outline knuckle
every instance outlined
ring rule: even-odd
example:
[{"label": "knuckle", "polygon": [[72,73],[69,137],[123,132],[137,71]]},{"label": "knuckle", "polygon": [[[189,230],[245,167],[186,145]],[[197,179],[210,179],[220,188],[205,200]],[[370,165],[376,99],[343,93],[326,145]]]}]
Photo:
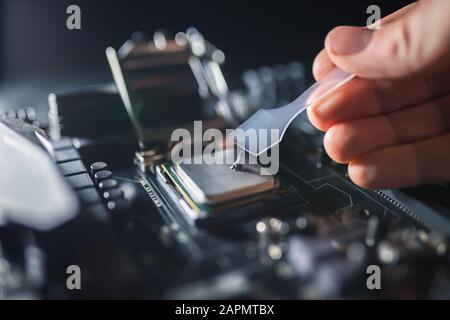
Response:
[{"label": "knuckle", "polygon": [[416,46],[417,42],[414,38],[414,33],[411,28],[410,24],[408,20],[404,20],[396,23],[396,24],[381,30],[375,34],[376,39],[375,43],[377,48],[381,53],[381,57],[387,61],[392,61],[392,63],[404,73],[413,72],[415,69],[417,64],[417,60],[420,54],[420,47]]}]

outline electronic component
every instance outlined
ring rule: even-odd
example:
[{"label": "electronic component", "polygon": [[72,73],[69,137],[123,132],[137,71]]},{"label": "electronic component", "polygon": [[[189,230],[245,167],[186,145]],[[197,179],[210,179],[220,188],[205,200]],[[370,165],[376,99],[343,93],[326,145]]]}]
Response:
[{"label": "electronic component", "polygon": [[[18,119],[0,118],[0,166],[5,177],[0,184],[0,296],[27,298],[182,298],[283,299],[449,298],[450,264],[450,187],[444,184],[403,190],[366,190],[358,188],[346,175],[347,168],[329,160],[323,148],[323,135],[311,127],[303,116],[294,120],[279,147],[280,166],[276,176],[263,174],[270,168],[251,163],[245,150],[238,155],[231,141],[221,141],[213,156],[215,163],[194,156],[189,164],[167,160],[174,145],[166,132],[182,127],[191,132],[193,120],[203,120],[203,128],[225,130],[254,112],[259,105],[267,108],[283,105],[305,91],[304,70],[298,63],[272,67],[265,66],[245,73],[246,90],[231,91],[220,71],[221,54],[194,29],[170,39],[157,33],[153,42],[136,35],[117,52],[129,94],[136,94],[136,114],[145,134],[145,147],[139,146],[118,91],[108,84],[50,96],[49,133],[55,132],[52,142],[38,139],[36,126],[22,125],[35,117],[24,109],[2,113]],[[83,290],[66,290],[68,263],[82,267]],[[382,269],[382,290],[369,290],[366,286],[370,264]],[[35,143],[30,145],[21,139],[22,134]],[[44,141],[51,146],[35,151]],[[79,201],[78,206],[71,206],[71,199]]]},{"label": "electronic component", "polygon": [[[189,221],[194,221],[198,226],[212,227],[220,225],[225,222],[230,223],[251,219],[259,215],[263,215],[269,212],[285,212],[303,205],[304,201],[295,190],[291,188],[284,182],[273,176],[260,174],[261,169],[263,173],[263,167],[253,164],[246,164],[244,171],[235,171],[231,169],[229,164],[190,164],[169,162],[156,167],[157,177],[161,187],[168,193],[173,202]],[[233,149],[227,149],[216,152],[216,159],[225,158],[234,159],[232,155]],[[191,162],[200,160],[194,157]]]},{"label": "electronic component", "polygon": [[111,171],[107,170],[101,170],[94,174],[94,179],[97,184],[104,180],[111,178],[112,174]]},{"label": "electronic component", "polygon": [[[246,167],[252,167],[252,170],[243,170],[239,171],[231,170],[229,164],[195,164],[197,161],[194,156],[193,164],[180,163],[172,167],[191,197],[198,203],[214,205],[225,202],[238,199],[273,190],[277,185],[277,181],[273,176],[267,175],[261,175],[259,171],[259,165],[253,165],[247,164]],[[234,149],[228,149],[225,151],[219,151],[216,153],[232,153]],[[216,155],[220,160],[228,156]]]},{"label": "electronic component", "polygon": [[91,163],[90,170],[91,174],[94,175],[98,172],[107,169],[107,164],[104,162],[96,162],[92,164]]}]

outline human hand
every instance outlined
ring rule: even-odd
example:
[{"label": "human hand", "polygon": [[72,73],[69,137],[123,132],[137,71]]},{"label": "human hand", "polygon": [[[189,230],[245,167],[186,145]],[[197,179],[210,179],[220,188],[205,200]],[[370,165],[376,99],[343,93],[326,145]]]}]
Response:
[{"label": "human hand", "polygon": [[325,41],[325,49],[316,56],[313,68],[314,77],[319,80],[336,65],[342,69],[358,76],[331,95],[311,106],[308,110],[309,120],[319,129],[325,131],[324,146],[331,158],[340,163],[348,163],[349,177],[358,185],[365,188],[392,188],[450,181],[450,0],[424,0],[412,4],[382,19],[380,30],[356,27],[337,27],[328,34]]}]

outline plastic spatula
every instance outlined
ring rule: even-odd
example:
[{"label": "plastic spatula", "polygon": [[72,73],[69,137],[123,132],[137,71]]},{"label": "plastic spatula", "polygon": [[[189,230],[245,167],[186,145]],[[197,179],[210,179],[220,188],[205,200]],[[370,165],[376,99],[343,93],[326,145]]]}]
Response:
[{"label": "plastic spatula", "polygon": [[314,84],[296,99],[292,102],[282,107],[271,109],[261,109],[253,115],[232,132],[230,139],[237,145],[251,154],[257,156],[276,145],[281,141],[286,130],[292,121],[302,112],[312,104],[330,94],[343,85],[355,77],[355,76],[344,71],[338,68],[335,68],[323,78]]}]

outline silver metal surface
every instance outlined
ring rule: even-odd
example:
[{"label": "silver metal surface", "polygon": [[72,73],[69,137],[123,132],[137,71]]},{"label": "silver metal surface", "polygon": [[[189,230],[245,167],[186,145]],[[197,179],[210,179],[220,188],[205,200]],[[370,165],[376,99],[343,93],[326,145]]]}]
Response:
[{"label": "silver metal surface", "polygon": [[[216,204],[268,191],[277,187],[277,181],[275,177],[259,174],[258,165],[250,164],[246,164],[245,167],[253,168],[252,170],[234,171],[230,169],[230,164],[188,164],[181,163],[176,165],[176,172],[195,201],[199,203]],[[226,153],[233,152],[232,148],[225,151],[219,151],[218,153]],[[222,157],[222,154],[218,154],[218,158]],[[222,160],[228,156],[224,154]],[[195,157],[193,162],[195,163]]]}]

